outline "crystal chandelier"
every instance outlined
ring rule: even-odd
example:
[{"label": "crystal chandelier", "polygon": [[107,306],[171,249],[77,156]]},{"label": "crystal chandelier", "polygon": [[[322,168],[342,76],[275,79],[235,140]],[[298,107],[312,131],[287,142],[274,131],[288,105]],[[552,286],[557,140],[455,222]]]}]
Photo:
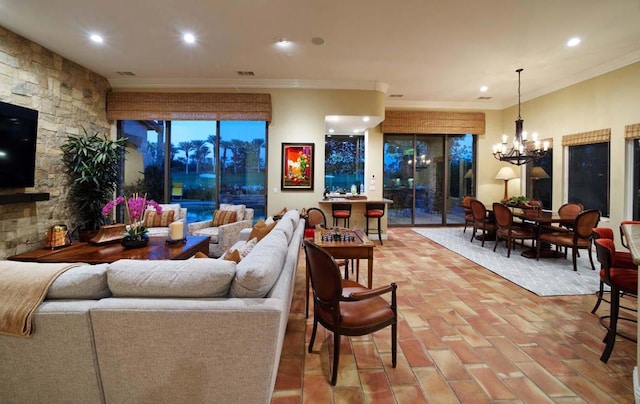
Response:
[{"label": "crystal chandelier", "polygon": [[493,146],[493,154],[496,159],[510,163],[519,166],[537,160],[545,155],[548,149],[549,143],[546,141],[541,143],[538,139],[537,133],[533,133],[529,141],[527,132],[523,130],[523,121],[520,115],[520,73],[524,70],[520,68],[515,71],[518,73],[518,117],[515,122],[516,126],[516,132],[511,147],[507,147],[508,138],[506,134],[502,136],[502,142]]}]

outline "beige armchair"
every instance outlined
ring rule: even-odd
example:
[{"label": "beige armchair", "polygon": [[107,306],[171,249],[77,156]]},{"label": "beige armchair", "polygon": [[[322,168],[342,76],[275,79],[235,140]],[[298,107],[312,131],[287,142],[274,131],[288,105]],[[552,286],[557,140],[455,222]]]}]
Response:
[{"label": "beige armchair", "polygon": [[237,216],[235,222],[222,225],[217,227],[213,227],[213,220],[202,221],[188,224],[188,235],[195,235],[210,236],[209,253],[209,257],[219,257],[240,239],[240,230],[253,227],[253,220],[254,210],[243,205],[220,204],[219,210],[235,210]]},{"label": "beige armchair", "polygon": [[[180,204],[159,204],[163,211],[174,210],[174,221],[182,221],[186,223],[187,214],[187,208],[182,208]],[[169,226],[164,226],[162,227],[148,227],[149,232],[148,233],[150,237],[156,236],[160,236],[169,237]],[[149,209],[153,211],[153,208]],[[186,224],[185,225],[185,231],[186,229]]]}]

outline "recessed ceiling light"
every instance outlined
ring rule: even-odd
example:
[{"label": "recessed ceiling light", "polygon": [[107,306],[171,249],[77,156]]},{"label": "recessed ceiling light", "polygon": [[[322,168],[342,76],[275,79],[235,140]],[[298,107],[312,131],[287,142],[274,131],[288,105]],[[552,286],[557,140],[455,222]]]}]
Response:
[{"label": "recessed ceiling light", "polygon": [[362,118],[363,122],[368,122],[370,121],[370,117],[366,116]]},{"label": "recessed ceiling light", "polygon": [[90,37],[91,41],[95,42],[96,43],[103,43],[104,40],[103,39],[99,34],[91,34]]},{"label": "recessed ceiling light", "polygon": [[183,38],[184,42],[189,43],[187,44],[192,44],[196,42],[196,40],[195,36],[191,33],[184,33]]},{"label": "recessed ceiling light", "polygon": [[488,86],[484,85],[480,87],[480,91],[483,92],[489,91],[488,90]]},{"label": "recessed ceiling light", "polygon": [[567,46],[570,47],[574,47],[581,43],[581,39],[577,37],[572,37],[574,38],[569,39],[567,43]]},{"label": "recessed ceiling light", "polygon": [[329,128],[329,133],[334,133],[335,131],[335,130],[331,128],[330,130]]},{"label": "recessed ceiling light", "polygon": [[291,44],[291,41],[283,37],[280,37],[276,39],[276,45],[280,47],[286,48],[287,47]]}]

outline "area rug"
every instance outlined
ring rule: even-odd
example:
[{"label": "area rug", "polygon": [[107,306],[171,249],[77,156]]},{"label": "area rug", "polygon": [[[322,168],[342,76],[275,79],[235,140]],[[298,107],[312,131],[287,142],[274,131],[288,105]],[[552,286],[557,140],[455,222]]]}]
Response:
[{"label": "area rug", "polygon": [[504,241],[499,242],[496,252],[493,252],[494,241],[485,241],[485,246],[481,248],[481,241],[476,240],[470,242],[471,234],[469,228],[465,234],[460,227],[444,227],[442,228],[412,228],[415,232],[433,241],[450,250],[459,254],[504,278],[540,296],[575,295],[592,294],[599,288],[599,268],[594,249],[593,258],[597,271],[592,270],[586,250],[581,250],[577,263],[578,271],[573,271],[570,251],[567,259],[561,258],[542,258],[538,261],[521,256],[522,246],[511,252],[511,257],[507,259],[507,251]]}]

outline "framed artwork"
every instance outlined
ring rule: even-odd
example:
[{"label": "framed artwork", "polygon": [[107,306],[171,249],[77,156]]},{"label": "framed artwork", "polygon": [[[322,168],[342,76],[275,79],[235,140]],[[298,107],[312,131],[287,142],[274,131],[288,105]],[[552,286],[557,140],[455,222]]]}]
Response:
[{"label": "framed artwork", "polygon": [[282,161],[281,165],[282,169],[281,178],[282,181],[281,186],[281,190],[313,190],[314,184],[313,171],[314,173],[314,143],[282,143]]}]

